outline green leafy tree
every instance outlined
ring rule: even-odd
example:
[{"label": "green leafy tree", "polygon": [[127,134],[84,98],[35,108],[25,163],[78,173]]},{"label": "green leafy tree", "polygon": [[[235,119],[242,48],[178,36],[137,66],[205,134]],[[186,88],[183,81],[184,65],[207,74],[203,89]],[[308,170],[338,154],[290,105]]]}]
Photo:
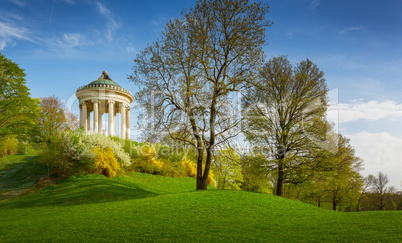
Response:
[{"label": "green leafy tree", "polygon": [[266,156],[259,153],[250,153],[252,154],[243,155],[241,158],[241,163],[243,178],[242,190],[260,192],[272,194],[273,189],[273,185],[272,180],[273,179],[272,174],[269,168],[265,167],[267,160]]},{"label": "green leafy tree", "polygon": [[209,175],[214,152],[216,146],[223,144],[237,135],[241,131],[236,131],[241,118],[233,116],[233,112],[229,97],[235,92],[240,90],[254,79],[257,69],[263,61],[263,46],[266,42],[265,30],[272,24],[264,18],[268,11],[268,6],[257,3],[250,3],[246,0],[198,0],[195,7],[183,13],[183,18],[169,21],[162,33],[162,39],[151,44],[137,55],[134,61],[133,74],[129,78],[140,88],[136,95],[136,99],[143,107],[145,112],[141,115],[148,120],[149,137],[163,137],[162,131],[173,139],[192,145],[197,150],[197,190],[207,189]]},{"label": "green leafy tree", "polygon": [[27,139],[32,129],[35,125],[37,116],[40,109],[39,104],[39,99],[34,99],[30,97],[29,89],[26,85],[26,83],[24,70],[19,67],[20,66],[7,58],[0,52],[0,138],[1,138],[9,134],[14,134],[23,139]]},{"label": "green leafy tree", "polygon": [[355,155],[355,151],[349,140],[341,135],[330,134],[333,136],[328,136],[328,139],[333,141],[333,145],[336,145],[336,150],[328,151],[322,149],[320,159],[324,162],[319,164],[323,167],[312,176],[312,188],[307,188],[305,189],[316,193],[316,196],[322,201],[327,201],[331,202],[333,211],[335,210],[340,206],[348,206],[350,211],[354,204],[358,201],[363,184],[363,180],[359,172],[362,166],[362,160]]},{"label": "green leafy tree", "polygon": [[327,126],[325,119],[325,113],[327,109],[327,88],[323,72],[309,59],[299,62],[293,68],[286,56],[273,57],[265,64],[260,72],[259,78],[254,81],[253,87],[249,89],[243,100],[244,114],[246,118],[244,125],[244,132],[248,140],[252,143],[263,145],[269,148],[266,167],[276,173],[276,195],[283,196],[283,185],[287,183],[298,184],[308,179],[316,166],[315,151],[320,148],[321,141],[325,141]]},{"label": "green leafy tree", "polygon": [[215,154],[212,168],[214,172],[218,190],[219,189],[232,189],[239,190],[243,180],[242,170],[240,162],[240,157],[233,149],[229,148],[224,150],[221,150]]}]

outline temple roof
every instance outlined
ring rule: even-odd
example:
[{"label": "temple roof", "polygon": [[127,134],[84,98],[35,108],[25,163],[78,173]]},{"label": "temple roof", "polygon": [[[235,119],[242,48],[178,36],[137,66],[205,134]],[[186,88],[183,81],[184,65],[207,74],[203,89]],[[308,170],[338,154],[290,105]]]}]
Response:
[{"label": "temple roof", "polygon": [[128,90],[123,88],[118,84],[111,79],[106,71],[103,71],[102,76],[96,80],[95,80],[88,84],[80,87],[77,90],[77,92],[87,89],[104,89],[109,90],[120,91],[129,94],[132,98],[132,93]]},{"label": "temple roof", "polygon": [[95,84],[104,84],[117,86],[121,87],[121,86],[112,80],[108,79],[100,79],[93,81],[88,85]]}]

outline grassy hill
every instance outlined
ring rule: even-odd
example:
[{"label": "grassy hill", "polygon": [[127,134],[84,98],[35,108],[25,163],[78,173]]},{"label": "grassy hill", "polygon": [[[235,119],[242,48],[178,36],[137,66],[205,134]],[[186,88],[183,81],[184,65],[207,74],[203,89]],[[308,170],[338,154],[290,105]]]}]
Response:
[{"label": "grassy hill", "polygon": [[27,155],[15,155],[0,159],[0,201],[18,196],[22,194],[25,190],[33,185],[41,178],[47,175],[48,171],[46,167],[38,164],[36,161],[37,157],[32,154]]},{"label": "grassy hill", "polygon": [[329,211],[299,202],[271,195],[241,191],[219,190],[194,191],[195,181],[190,178],[170,178],[138,173],[132,173],[128,175],[110,179],[100,175],[84,176],[62,181],[55,185],[31,195],[17,197],[0,203],[0,242],[21,241],[182,241],[208,242],[248,241],[272,242],[293,241],[370,242],[402,242],[402,212],[370,212],[348,213]]}]

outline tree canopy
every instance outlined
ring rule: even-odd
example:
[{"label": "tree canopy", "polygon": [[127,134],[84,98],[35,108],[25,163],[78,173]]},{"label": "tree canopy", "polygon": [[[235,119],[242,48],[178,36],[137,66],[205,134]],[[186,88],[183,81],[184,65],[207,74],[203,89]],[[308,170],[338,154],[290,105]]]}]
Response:
[{"label": "tree canopy", "polygon": [[39,99],[34,99],[30,97],[29,89],[26,85],[26,83],[24,70],[19,67],[20,66],[7,58],[0,52],[0,137],[10,134],[14,134],[26,138],[35,124],[37,115],[40,109],[39,104],[40,103]]},{"label": "tree canopy", "polygon": [[273,57],[262,67],[259,77],[254,82],[252,87],[248,89],[243,101],[244,114],[246,118],[244,125],[244,131],[248,141],[267,146],[269,150],[266,166],[276,172],[277,181],[276,186],[276,195],[282,195],[282,188],[284,183],[300,183],[307,179],[318,160],[315,159],[315,151],[320,148],[320,143],[325,137],[327,128],[325,118],[325,114],[327,107],[327,88],[323,72],[309,59],[299,62],[293,67],[286,56]]},{"label": "tree canopy", "polygon": [[260,3],[251,3],[239,0],[199,0],[195,7],[183,13],[183,18],[169,21],[162,34],[161,40],[154,42],[138,54],[134,61],[133,73],[129,78],[141,89],[136,95],[137,101],[142,105],[145,111],[142,116],[149,119],[154,118],[147,125],[151,132],[149,135],[163,137],[162,132],[174,139],[190,144],[197,150],[197,189],[206,189],[214,148],[238,134],[234,131],[240,121],[234,114],[229,97],[232,93],[240,90],[246,84],[250,83],[256,75],[257,69],[263,61],[263,46],[266,41],[265,29],[273,23],[265,19],[269,7]]},{"label": "tree canopy", "polygon": [[41,109],[40,114],[35,131],[36,131],[36,135],[39,141],[43,141],[50,142],[54,136],[60,135],[60,132],[69,129],[79,128],[79,123],[77,117],[63,108],[63,104],[58,98],[54,96],[40,98],[41,104],[40,103]]}]

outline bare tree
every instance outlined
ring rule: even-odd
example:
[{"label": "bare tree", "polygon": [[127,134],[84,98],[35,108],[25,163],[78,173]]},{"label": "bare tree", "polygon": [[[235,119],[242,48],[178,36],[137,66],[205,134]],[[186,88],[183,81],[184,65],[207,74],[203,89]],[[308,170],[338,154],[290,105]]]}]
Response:
[{"label": "bare tree", "polygon": [[356,213],[359,209],[361,200],[363,198],[364,194],[368,192],[371,188],[373,185],[375,180],[375,176],[371,175],[366,176],[368,177],[363,178],[363,186],[358,200],[356,208]]},{"label": "bare tree", "polygon": [[207,182],[214,150],[217,145],[224,143],[234,137],[240,132],[235,130],[242,118],[234,116],[233,106],[230,100],[232,94],[240,90],[255,77],[256,69],[263,63],[263,52],[262,48],[266,40],[265,31],[272,23],[264,18],[268,11],[268,6],[241,0],[199,0],[195,7],[184,13],[183,18],[171,21],[167,24],[160,40],[151,44],[138,55],[134,61],[133,73],[129,78],[141,89],[136,95],[136,100],[144,107],[144,111],[141,115],[151,121],[146,123],[150,132],[149,136],[162,137],[161,132],[167,133],[171,138],[192,145],[197,151],[197,189],[207,189]]},{"label": "bare tree", "polygon": [[372,190],[371,190],[374,194],[376,198],[376,203],[379,209],[379,210],[383,210],[392,200],[391,194],[395,192],[396,191],[394,187],[393,186],[389,187],[386,186],[389,182],[388,176],[382,172],[378,172],[378,177],[374,177],[373,182]]}]

